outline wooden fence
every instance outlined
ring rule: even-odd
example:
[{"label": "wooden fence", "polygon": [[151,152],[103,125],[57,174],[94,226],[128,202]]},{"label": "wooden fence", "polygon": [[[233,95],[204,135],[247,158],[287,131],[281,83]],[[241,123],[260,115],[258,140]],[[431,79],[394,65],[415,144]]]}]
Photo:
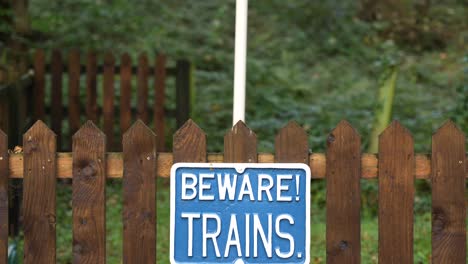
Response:
[{"label": "wooden fence", "polygon": [[[43,120],[48,123],[57,136],[57,145],[59,150],[69,150],[71,146],[71,141],[63,142],[62,138],[69,140],[78,129],[82,121],[88,119],[102,127],[107,136],[107,150],[120,151],[120,144],[115,144],[120,138],[119,131],[126,131],[134,120],[141,119],[147,124],[153,123],[154,130],[158,132],[158,149],[164,149],[166,116],[174,116],[178,128],[189,118],[191,89],[191,64],[185,60],[178,60],[175,67],[167,67],[166,56],[161,54],[154,58],[154,67],[146,54],[142,53],[138,58],[137,66],[132,66],[132,58],[126,53],[121,56],[118,65],[113,54],[109,52],[102,56],[93,51],[83,54],[76,50],[69,51],[67,59],[59,49],[52,52],[48,61],[44,50],[37,50],[34,55],[32,68],[33,72],[32,79],[28,84],[33,86],[19,95],[16,87],[11,87],[9,94],[0,101],[0,109],[4,109],[5,117],[0,116],[0,128],[5,128],[17,145],[22,141],[12,137],[11,129],[24,132],[22,125],[27,124],[27,120]],[[165,109],[166,89],[166,78],[172,75],[175,79],[175,109]],[[10,117],[27,106],[32,106],[27,110],[20,111],[29,113],[17,118]],[[150,92],[150,82],[154,85]],[[85,66],[81,61],[86,61]],[[116,103],[116,98],[121,100]],[[117,123],[120,127],[116,128]]]},{"label": "wooden fence", "polygon": [[414,154],[412,135],[397,122],[393,122],[379,137],[379,154],[361,154],[360,149],[360,136],[348,122],[342,121],[328,136],[326,153],[310,153],[306,132],[293,121],[281,129],[275,139],[275,154],[257,154],[257,137],[242,121],[228,131],[224,139],[224,154],[207,154],[205,133],[190,119],[173,135],[173,152],[167,153],[158,151],[155,134],[141,121],[137,121],[123,136],[123,153],[106,153],[106,136],[89,120],[73,137],[73,153],[56,153],[56,135],[40,120],[24,134],[24,152],[19,154],[9,154],[7,148],[7,136],[0,132],[0,263],[6,263],[8,234],[8,179],[22,178],[24,182],[23,218],[24,222],[24,263],[55,263],[56,239],[55,230],[56,178],[73,178],[72,206],[73,210],[73,251],[74,263],[105,263],[105,183],[107,178],[123,178],[123,263],[154,263],[156,253],[156,199],[155,176],[168,177],[171,164],[178,162],[298,162],[309,164],[313,178],[326,180],[326,241],[327,263],[361,263],[360,212],[360,179],[379,178],[379,263],[413,263],[413,208],[415,192],[414,179],[431,179],[432,186],[432,263],[466,263],[466,216],[465,179],[468,175],[464,134],[451,121],[445,123],[432,137],[432,155]]}]

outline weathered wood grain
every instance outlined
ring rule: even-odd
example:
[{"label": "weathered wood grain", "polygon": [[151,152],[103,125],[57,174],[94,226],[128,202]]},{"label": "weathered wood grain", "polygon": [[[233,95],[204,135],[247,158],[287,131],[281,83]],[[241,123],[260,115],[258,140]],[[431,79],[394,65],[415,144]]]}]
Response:
[{"label": "weathered wood grain", "polygon": [[86,113],[87,119],[92,121],[95,123],[99,122],[98,121],[97,91],[97,54],[93,51],[89,51],[87,55],[86,78]]},{"label": "weathered wood grain", "polygon": [[131,59],[129,53],[124,53],[121,58],[120,87],[121,91],[120,106],[120,119],[121,131],[126,131],[130,128],[132,116],[131,115],[131,82],[132,76],[131,67]]},{"label": "weathered wood grain", "polygon": [[203,130],[199,128],[197,124],[190,119],[174,134],[173,141],[173,156],[174,163],[181,162],[205,162],[207,157],[206,146],[206,136]]},{"label": "weathered wood grain", "polygon": [[51,127],[54,132],[57,136],[57,144],[61,150],[62,122],[63,117],[62,110],[62,79],[63,65],[61,52],[58,50],[53,50],[52,54],[51,63],[51,74],[52,72],[51,81]]},{"label": "weathered wood grain", "polygon": [[257,141],[256,134],[250,129],[246,126],[244,122],[240,121],[234,126],[225,134],[224,139],[224,162],[241,163],[253,163],[257,162]]},{"label": "weathered wood grain", "polygon": [[37,121],[24,135],[23,139],[24,145],[24,179],[23,202],[24,245],[24,264],[46,264],[55,263],[56,253],[56,156],[56,143],[55,134],[41,121]]},{"label": "weathered wood grain", "polygon": [[91,121],[87,121],[73,137],[73,187],[72,198],[73,220],[73,262],[86,264],[101,263],[106,263],[106,247],[105,194],[106,173],[105,164],[105,145],[106,137]]},{"label": "weathered wood grain", "polygon": [[34,87],[33,91],[34,99],[33,98],[34,106],[34,119],[39,120],[43,120],[45,115],[45,57],[45,53],[42,49],[38,49],[35,53],[34,60]]},{"label": "weathered wood grain", "polygon": [[360,263],[360,252],[361,248],[360,241],[360,178],[361,173],[360,154],[360,150],[361,140],[359,135],[353,127],[346,121],[341,121],[338,125],[329,135],[327,139],[326,184],[326,241],[327,263]]},{"label": "weathered wood grain", "polygon": [[156,208],[155,197],[156,188],[155,183],[157,159],[156,158],[156,136],[143,122],[139,120],[124,134],[123,139],[124,170],[123,181],[123,199],[124,203],[123,210],[123,263],[133,263],[137,264],[144,263],[155,263],[156,253]]},{"label": "weathered wood grain", "polygon": [[453,122],[448,121],[432,136],[432,163],[433,167],[432,174],[432,263],[446,263],[457,264],[466,263],[466,211],[465,184],[466,166],[465,137],[462,131],[459,130]]},{"label": "weathered wood grain", "polygon": [[413,213],[414,195],[415,191],[414,186],[414,143],[411,134],[399,122],[394,121],[390,126],[386,128],[379,138],[379,232],[379,263],[413,263]]},{"label": "weathered wood grain", "polygon": [[275,139],[275,162],[292,163],[303,163],[307,164],[309,156],[309,148],[307,134],[303,128],[299,126],[296,122],[292,121],[280,130]]},{"label": "weathered wood grain", "polygon": [[114,121],[114,98],[115,94],[114,81],[114,75],[115,59],[112,53],[108,51],[104,58],[103,83],[103,124],[104,132],[107,136],[107,146],[108,150],[113,150],[117,147],[114,146],[114,133],[113,129]]},{"label": "weathered wood grain", "polygon": [[8,156],[8,139],[6,134],[0,129],[0,264],[8,264],[8,238],[9,216],[8,211],[9,207],[8,200],[8,184],[9,180],[8,173],[9,169]]},{"label": "weathered wood grain", "polygon": [[147,125],[149,116],[148,111],[148,82],[149,70],[148,59],[147,55],[144,53],[139,56],[138,61],[137,87],[137,118],[141,119]]},{"label": "weathered wood grain", "polygon": [[78,50],[72,50],[69,54],[69,64],[68,66],[69,70],[68,75],[69,73],[68,87],[69,85],[69,98],[68,109],[69,113],[68,114],[69,118],[70,130],[70,134],[74,134],[78,130],[80,126],[80,111],[81,113],[80,104],[80,54]]},{"label": "weathered wood grain", "polygon": [[155,91],[154,108],[154,130],[157,136],[157,145],[158,151],[165,151],[165,116],[164,107],[165,101],[166,63],[166,56],[163,54],[159,54],[156,59],[155,66],[154,77],[155,75],[154,87]]}]

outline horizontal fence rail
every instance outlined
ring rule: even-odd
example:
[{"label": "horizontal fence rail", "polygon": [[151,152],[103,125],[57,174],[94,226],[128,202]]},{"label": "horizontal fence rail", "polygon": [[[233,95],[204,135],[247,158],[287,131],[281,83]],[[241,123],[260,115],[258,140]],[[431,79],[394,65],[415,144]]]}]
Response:
[{"label": "horizontal fence rail", "polygon": [[[105,154],[106,172],[106,178],[122,178],[123,174],[123,157],[121,152],[108,152]],[[379,160],[377,154],[361,153],[361,173],[360,177],[364,179],[373,179],[378,178],[378,166]],[[313,153],[308,155],[308,164],[311,169],[311,179],[322,179],[326,178],[326,155],[323,153]],[[431,158],[430,154],[415,154],[414,179],[431,179]],[[57,178],[68,179],[73,177],[72,173],[73,153],[71,152],[65,153],[61,152],[57,154]],[[157,165],[156,176],[166,178],[170,176],[170,169],[174,162],[174,154],[166,152],[157,152]],[[20,179],[24,177],[23,170],[24,159],[22,153],[11,153],[9,156],[9,177],[13,179]],[[256,155],[258,163],[274,163],[276,159],[275,155],[271,153],[261,153]],[[225,162],[224,157],[222,153],[210,153],[206,155],[206,162],[215,163],[220,163]],[[466,178],[468,178],[468,165],[467,167]],[[468,164],[467,158],[465,164]]]},{"label": "horizontal fence rail", "polygon": [[327,198],[326,243],[327,263],[361,263],[360,209],[360,180],[377,178],[379,183],[379,241],[379,263],[413,263],[413,209],[415,193],[414,179],[429,179],[432,184],[432,263],[466,263],[466,212],[465,183],[468,176],[465,135],[449,120],[432,136],[432,153],[428,155],[414,153],[412,136],[399,122],[393,122],[379,137],[379,154],[361,154],[360,149],[360,136],[348,122],[343,121],[327,136],[327,153],[310,153],[306,131],[295,122],[291,122],[279,131],[275,139],[275,153],[261,154],[257,153],[257,139],[255,133],[241,121],[226,133],[224,140],[224,154],[206,154],[206,134],[190,119],[173,136],[173,153],[158,152],[156,136],[142,121],[137,121],[123,135],[123,153],[106,153],[106,135],[89,120],[73,136],[73,148],[71,153],[56,152],[56,135],[41,121],[36,122],[24,135],[24,145],[21,153],[8,153],[8,137],[0,130],[0,264],[6,263],[8,240],[8,179],[22,178],[24,183],[23,217],[24,221],[24,263],[54,263],[56,259],[55,250],[55,185],[58,178],[73,178],[72,194],[73,222],[73,253],[74,263],[105,263],[106,249],[105,234],[105,178],[123,178],[123,263],[156,263],[156,194],[155,177],[169,177],[170,166],[177,162],[272,162],[286,162],[304,163],[310,166],[313,179],[326,179]]}]

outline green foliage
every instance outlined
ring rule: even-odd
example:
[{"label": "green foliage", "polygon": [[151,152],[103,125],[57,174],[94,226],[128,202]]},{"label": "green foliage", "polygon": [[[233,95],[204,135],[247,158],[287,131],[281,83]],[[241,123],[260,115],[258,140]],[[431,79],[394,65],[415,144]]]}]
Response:
[{"label": "green foliage", "polygon": [[[429,152],[432,132],[451,116],[463,130],[468,133],[468,117],[467,58],[463,44],[468,33],[466,25],[466,5],[460,1],[446,1],[434,3],[424,21],[414,24],[412,20],[405,20],[396,27],[401,34],[391,33],[393,21],[383,20],[368,21],[359,18],[360,6],[354,1],[269,0],[265,1],[250,1],[247,88],[247,123],[257,134],[259,152],[273,152],[274,135],[290,120],[295,119],[307,130],[312,151],[324,152],[326,136],[341,119],[347,119],[361,133],[363,150],[369,147],[370,133],[375,116],[379,88],[397,66],[399,70],[395,88],[392,119],[397,119],[413,133],[416,152]],[[208,152],[219,152],[223,151],[223,136],[231,125],[233,70],[235,0],[217,1],[188,1],[184,0],[158,1],[145,0],[136,2],[124,1],[67,0],[57,1],[36,0],[30,3],[33,30],[43,32],[43,39],[32,43],[34,47],[69,49],[75,47],[100,51],[129,52],[133,57],[145,50],[151,55],[164,51],[170,59],[189,58],[195,63],[194,78],[196,89],[193,118],[208,135]],[[363,262],[376,264],[378,183],[374,180],[362,180],[363,225]],[[415,202],[415,263],[427,263],[430,255],[430,185],[425,181],[418,180]],[[122,229],[121,216],[121,185],[117,182],[109,185],[107,191],[108,263],[118,263],[121,258]],[[324,263],[325,181],[312,181],[313,224],[313,263]],[[70,189],[62,188],[57,213],[59,248],[57,255],[60,263],[71,262],[71,232]],[[168,182],[158,178],[158,245],[158,263],[167,263],[169,199]],[[169,107],[174,108],[174,82],[170,79],[167,91]],[[410,27],[401,25],[414,25],[420,37],[408,39]],[[438,45],[440,36],[444,36],[442,45]],[[411,10],[409,17],[414,17]]]},{"label": "green foliage", "polygon": [[462,60],[462,64],[464,65],[463,74],[463,82],[459,84],[456,90],[458,95],[457,97],[458,99],[456,103],[456,107],[452,115],[453,120],[457,123],[465,134],[468,133],[468,55],[465,55]]}]

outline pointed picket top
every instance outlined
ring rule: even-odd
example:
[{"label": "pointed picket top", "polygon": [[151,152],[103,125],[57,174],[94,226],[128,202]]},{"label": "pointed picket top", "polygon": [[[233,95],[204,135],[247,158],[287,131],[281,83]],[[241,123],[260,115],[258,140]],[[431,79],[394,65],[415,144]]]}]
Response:
[{"label": "pointed picket top", "polygon": [[133,137],[136,134],[142,133],[145,136],[149,136],[153,137],[157,136],[155,134],[142,120],[138,119],[123,135],[123,140],[125,143],[126,139]]},{"label": "pointed picket top", "polygon": [[188,119],[181,128],[177,130],[173,137],[173,147],[174,163],[179,162],[205,162],[207,153],[206,148],[206,134],[192,119]]},{"label": "pointed picket top", "polygon": [[91,120],[87,120],[76,133],[72,136],[73,140],[76,138],[83,137],[88,137],[93,138],[91,137],[96,137],[105,141],[106,136]]},{"label": "pointed picket top", "polygon": [[239,163],[244,162],[257,162],[257,140],[256,135],[251,129],[247,127],[245,123],[239,120],[233,128],[225,134],[224,139],[224,162],[235,162]]},{"label": "pointed picket top", "polygon": [[402,125],[401,124],[399,121],[395,120],[393,120],[391,124],[379,135],[379,141],[380,141],[384,138],[386,138],[393,135],[399,135],[407,137],[411,139],[412,142],[413,138],[411,132]]},{"label": "pointed picket top", "polygon": [[[330,136],[331,137],[335,137],[339,135],[349,135],[360,139],[361,137],[358,131],[346,120],[341,120],[333,130],[331,131]],[[329,139],[328,143],[333,143],[329,141],[334,141]]]},{"label": "pointed picket top", "polygon": [[231,129],[231,131],[228,131],[225,136],[229,135],[230,134],[234,135],[241,134],[245,135],[252,136],[256,137],[256,135],[243,121],[239,120]]},{"label": "pointed picket top", "polygon": [[290,121],[287,125],[283,127],[275,137],[275,162],[292,162],[307,163],[309,151],[308,138],[306,131],[295,121]]},{"label": "pointed picket top", "polygon": [[37,131],[44,131],[45,133],[53,135],[55,138],[56,134],[41,120],[37,120],[24,134],[24,136],[26,136],[34,133]]},{"label": "pointed picket top", "polygon": [[444,135],[449,136],[453,136],[460,137],[464,138],[465,136],[464,132],[451,120],[446,120],[443,125],[438,128],[433,134],[433,139],[444,136]]}]

